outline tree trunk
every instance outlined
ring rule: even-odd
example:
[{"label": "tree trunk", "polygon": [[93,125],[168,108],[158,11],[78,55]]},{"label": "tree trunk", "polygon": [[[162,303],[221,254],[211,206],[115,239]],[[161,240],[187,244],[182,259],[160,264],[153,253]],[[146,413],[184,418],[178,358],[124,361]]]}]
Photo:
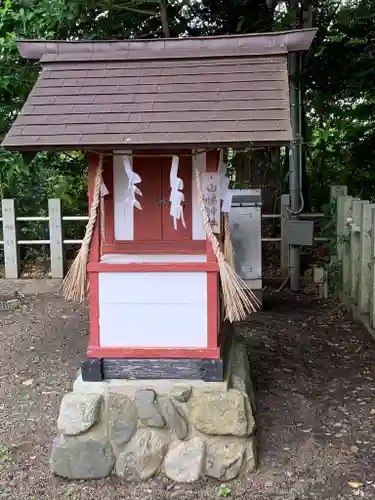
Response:
[{"label": "tree trunk", "polygon": [[168,20],[167,9],[167,0],[160,0],[160,14],[164,35],[165,38],[170,38],[170,32]]}]

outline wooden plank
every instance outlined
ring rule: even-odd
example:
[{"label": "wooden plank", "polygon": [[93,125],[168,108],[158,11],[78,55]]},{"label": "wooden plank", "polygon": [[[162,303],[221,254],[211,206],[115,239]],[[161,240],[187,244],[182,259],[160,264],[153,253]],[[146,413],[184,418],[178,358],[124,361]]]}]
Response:
[{"label": "wooden plank", "polygon": [[374,207],[371,211],[371,283],[369,303],[369,309],[370,325],[375,329],[375,211]]},{"label": "wooden plank", "polygon": [[360,269],[358,291],[358,305],[360,313],[368,314],[370,310],[371,279],[371,221],[372,211],[375,207],[375,204],[365,203],[362,206],[360,240]]},{"label": "wooden plank", "polygon": [[355,304],[358,304],[359,290],[360,262],[360,231],[362,212],[362,205],[370,203],[368,201],[354,200],[352,206],[351,224],[350,241],[350,295]]},{"label": "wooden plank", "polygon": [[[94,76],[70,77],[70,71],[67,79],[63,74],[58,78],[48,78],[44,77],[38,84],[38,88],[68,87],[73,90],[76,87],[84,88],[93,87],[119,86],[121,89],[138,85],[142,90],[146,85],[153,89],[158,85],[168,86],[175,85],[193,85],[205,83],[212,84],[240,83],[247,82],[265,81],[270,82],[282,82],[284,78],[284,71],[263,71],[259,73],[252,73],[249,79],[248,72],[236,72],[237,67],[228,68],[233,73],[219,72],[206,71],[200,74],[195,73],[175,75],[150,75],[146,72],[141,70],[138,75],[116,74],[116,70],[108,72],[106,76]],[[125,73],[121,69],[119,73]]]},{"label": "wooden plank", "polygon": [[117,263],[91,262],[87,264],[87,271],[90,272],[102,273],[107,272],[111,273],[132,272],[142,273],[157,272],[173,272],[218,272],[218,264],[215,262],[166,262],[144,263],[140,262],[132,263]]},{"label": "wooden plank", "polygon": [[[338,262],[342,262],[342,243],[340,239],[344,228],[344,222],[342,218],[343,214],[342,205],[344,201],[343,197],[344,198],[347,194],[347,186],[330,186],[330,202],[336,204],[336,248],[331,251],[331,263],[333,264]],[[328,285],[326,281],[325,287],[327,288]]]},{"label": "wooden plank", "polygon": [[[38,83],[33,90],[33,96],[49,96],[54,95],[58,96],[75,95],[98,95],[103,94],[112,95],[117,93],[118,95],[143,94],[161,94],[165,95],[172,94],[217,92],[219,84],[215,82],[209,83],[197,81],[193,83],[181,83],[173,84],[164,83],[161,78],[151,84],[146,84],[140,85],[135,83],[128,85],[119,85],[115,79],[115,84],[99,85],[98,86],[72,87],[63,86],[57,87],[41,87]],[[281,79],[274,81],[250,81],[236,82],[232,81],[220,83],[220,92],[226,92],[233,93],[235,97],[237,91],[245,91],[249,94],[251,91],[264,92],[270,92],[283,90],[286,82]]]},{"label": "wooden plank", "polygon": [[[152,160],[142,157],[133,157],[133,170],[141,177],[141,181],[138,186],[142,193],[142,196],[136,195],[136,199],[141,203],[142,210],[134,209],[133,213],[134,221],[134,242],[149,241],[158,241],[162,240],[162,214],[161,203],[163,203],[162,196],[162,161],[166,159],[158,158]],[[169,194],[164,201],[167,203],[169,199]],[[149,167],[152,161],[152,168]]]},{"label": "wooden plank", "polygon": [[7,278],[14,279],[19,278],[19,254],[17,242],[17,231],[16,218],[15,199],[2,199],[2,206],[3,228],[4,249],[5,271],[5,277]]},{"label": "wooden plank", "polygon": [[62,217],[61,199],[48,199],[49,223],[50,245],[51,275],[52,278],[64,278],[63,246]]},{"label": "wooden plank", "polygon": [[[213,233],[220,234],[221,217],[220,206],[220,176],[221,174],[215,171],[209,171],[209,163],[207,160],[207,172],[203,172],[201,175],[201,185],[208,216],[209,216],[212,229]],[[217,169],[217,162],[216,167]]]},{"label": "wooden plank", "polygon": [[102,360],[103,366],[103,379],[110,379],[184,379],[188,380],[201,379],[205,381],[224,381],[223,359],[195,359],[191,358],[173,359],[164,358],[154,359],[137,359],[105,358]]},{"label": "wooden plank", "polygon": [[290,215],[286,208],[290,205],[290,198],[289,194],[283,194],[281,197],[281,205],[280,209],[281,219],[281,231],[280,254],[280,267],[282,276],[287,276],[289,273],[289,246],[287,240],[287,223],[290,217]]},{"label": "wooden plank", "polygon": [[353,203],[353,196],[348,196],[344,203],[342,216],[343,220],[344,232],[342,238],[341,237],[343,243],[342,246],[342,287],[343,291],[346,295],[350,294],[350,232],[350,225],[349,220],[351,220]]},{"label": "wooden plank", "polygon": [[336,217],[337,223],[336,233],[337,237],[337,260],[341,262],[343,261],[344,250],[345,244],[345,239],[348,234],[348,229],[347,222],[349,206],[350,206],[349,202],[351,202],[352,198],[351,196],[339,196],[337,199],[337,213]]},{"label": "wooden plank", "polygon": [[[204,122],[216,120],[222,122],[233,120],[232,114],[232,110],[225,110],[217,111],[215,105],[213,109],[191,111],[179,110],[169,110],[157,112],[122,112],[109,111],[104,113],[94,110],[88,115],[83,113],[37,114],[20,115],[17,122],[18,125],[49,125],[90,123],[94,124],[99,123],[108,123],[113,124],[150,122],[163,124],[173,122],[177,124],[189,122]],[[267,110],[263,109],[256,111],[242,109],[240,110],[235,110],[237,120],[242,120],[246,122],[250,120],[287,120],[287,109],[271,109]]]},{"label": "wooden plank", "polygon": [[365,203],[362,206],[360,241],[360,270],[358,292],[358,304],[360,313],[368,314],[370,310],[371,280],[371,238],[372,212],[375,207],[375,204]]}]

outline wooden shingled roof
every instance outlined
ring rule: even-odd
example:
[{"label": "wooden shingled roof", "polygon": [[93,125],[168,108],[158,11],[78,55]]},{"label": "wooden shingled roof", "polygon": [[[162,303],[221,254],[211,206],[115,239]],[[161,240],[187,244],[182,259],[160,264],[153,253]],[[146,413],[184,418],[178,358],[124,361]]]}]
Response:
[{"label": "wooden shingled roof", "polygon": [[216,146],[247,144],[284,144],[291,140],[287,59],[288,52],[308,50],[317,30],[299,30],[284,33],[253,35],[187,38],[143,41],[135,40],[104,42],[60,42],[22,41],[18,43],[22,57],[40,60],[42,71],[22,110],[2,143],[4,147],[20,150],[73,149],[121,149],[125,147]]}]

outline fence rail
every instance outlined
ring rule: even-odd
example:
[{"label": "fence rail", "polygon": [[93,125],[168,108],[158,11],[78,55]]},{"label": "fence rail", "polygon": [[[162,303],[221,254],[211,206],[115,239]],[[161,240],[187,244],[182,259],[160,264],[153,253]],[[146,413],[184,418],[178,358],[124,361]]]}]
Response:
[{"label": "fence rail", "polygon": [[340,269],[340,281],[339,286],[342,298],[356,308],[359,316],[367,322],[371,327],[375,329],[375,204],[351,196],[346,193],[337,198],[337,262]]},{"label": "fence rail", "polygon": [[[63,239],[63,222],[71,222],[88,221],[88,216],[70,216],[62,215],[62,205],[60,199],[48,199],[48,216],[17,216],[16,209],[16,201],[12,199],[2,199],[2,214],[0,218],[3,228],[3,239],[0,243],[4,248],[4,256],[5,278],[19,278],[20,270],[19,245],[50,245],[51,278],[60,278],[64,277],[64,245],[81,244],[82,239]],[[280,220],[280,237],[265,237],[261,239],[263,243],[269,242],[280,243],[280,266],[282,275],[287,275],[289,267],[289,248],[286,239],[286,227],[289,214],[286,209],[289,204],[289,195],[282,195],[280,213],[276,214],[262,214],[262,220]],[[18,238],[18,228],[20,222],[49,222],[49,239],[22,240]],[[301,213],[300,219],[321,219],[326,216],[322,213]],[[320,237],[314,237],[315,242],[320,243],[328,240],[328,238]]]}]

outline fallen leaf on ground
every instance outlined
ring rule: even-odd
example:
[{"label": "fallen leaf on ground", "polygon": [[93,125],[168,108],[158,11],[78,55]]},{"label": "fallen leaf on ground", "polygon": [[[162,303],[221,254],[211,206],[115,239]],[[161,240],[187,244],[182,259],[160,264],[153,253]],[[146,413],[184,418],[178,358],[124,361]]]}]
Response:
[{"label": "fallen leaf on ground", "polygon": [[364,483],[356,482],[348,482],[348,485],[352,487],[353,488],[358,488],[362,486],[363,484]]}]

